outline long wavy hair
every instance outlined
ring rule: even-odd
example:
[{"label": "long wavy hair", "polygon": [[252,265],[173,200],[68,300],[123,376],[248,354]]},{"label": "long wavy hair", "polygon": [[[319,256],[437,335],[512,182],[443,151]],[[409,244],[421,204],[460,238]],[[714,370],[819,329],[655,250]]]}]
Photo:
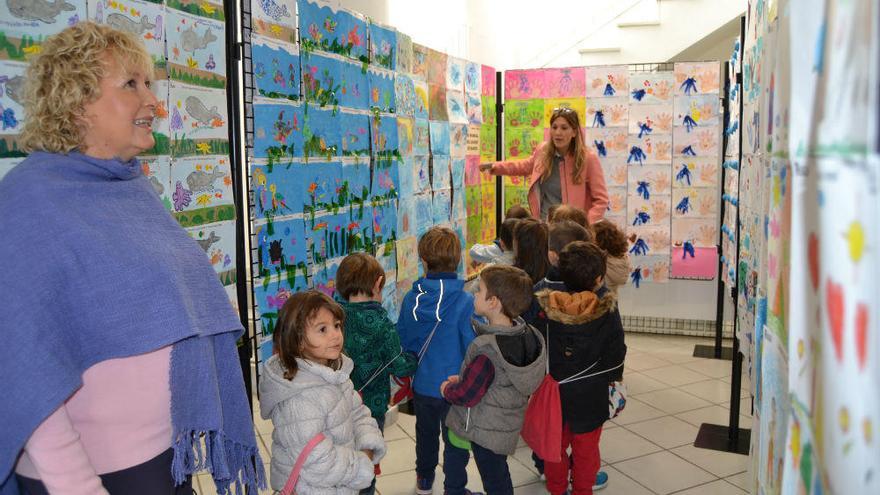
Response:
[{"label": "long wavy hair", "polygon": [[[576,132],[576,134],[570,143],[566,154],[574,155],[575,163],[572,173],[572,182],[575,184],[581,184],[581,174],[586,161],[587,150],[584,140],[583,132],[578,114],[574,109],[566,107],[557,108],[552,112],[550,120],[551,125],[559,118],[563,118]],[[554,163],[554,156],[556,153],[556,149],[552,142],[549,141],[543,152],[543,160],[546,165],[540,179],[542,183],[550,177]]]},{"label": "long wavy hair", "polygon": [[528,274],[532,281],[533,285],[544,278],[549,268],[548,251],[548,225],[533,218],[521,219],[514,229],[514,241],[515,259],[514,266],[523,270]]}]

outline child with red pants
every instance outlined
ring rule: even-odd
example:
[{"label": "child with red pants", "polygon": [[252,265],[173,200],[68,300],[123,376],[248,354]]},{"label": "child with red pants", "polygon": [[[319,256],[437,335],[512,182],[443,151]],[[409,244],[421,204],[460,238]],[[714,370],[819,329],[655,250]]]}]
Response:
[{"label": "child with red pants", "polygon": [[[553,495],[562,495],[567,492],[569,479],[572,480],[572,495],[592,495],[600,465],[599,443],[603,424],[609,418],[608,399],[608,383],[622,378],[623,363],[626,352],[623,329],[614,294],[605,287],[603,282],[606,266],[606,254],[592,242],[579,241],[568,244],[559,255],[559,273],[567,291],[544,290],[536,294],[541,310],[535,324],[536,328],[544,334],[548,353],[550,373],[560,384],[560,396],[563,420],[563,442],[561,446],[561,463],[544,462],[548,491]],[[574,465],[565,451],[571,446]]]}]

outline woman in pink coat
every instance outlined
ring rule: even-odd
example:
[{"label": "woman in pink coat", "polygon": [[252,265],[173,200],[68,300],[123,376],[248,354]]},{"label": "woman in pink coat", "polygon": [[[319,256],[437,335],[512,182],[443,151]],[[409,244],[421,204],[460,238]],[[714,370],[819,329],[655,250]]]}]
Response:
[{"label": "woman in pink coat", "polygon": [[496,175],[529,176],[528,200],[532,216],[546,221],[550,207],[560,204],[566,204],[582,208],[587,214],[591,224],[603,218],[608,205],[608,196],[603,171],[597,156],[587,149],[576,111],[570,108],[556,108],[551,115],[550,141],[539,145],[530,158],[523,160],[481,164],[480,169]]}]

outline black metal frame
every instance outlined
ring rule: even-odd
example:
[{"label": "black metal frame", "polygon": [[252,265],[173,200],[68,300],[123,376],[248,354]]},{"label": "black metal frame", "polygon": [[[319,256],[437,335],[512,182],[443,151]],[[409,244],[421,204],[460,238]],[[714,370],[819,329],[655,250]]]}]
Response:
[{"label": "black metal frame", "polygon": [[[706,423],[702,424],[694,443],[695,447],[749,455],[750,435],[752,430],[739,427],[742,363],[742,357],[739,346],[739,340],[736,335],[738,308],[738,292],[734,286],[732,293],[734,308],[734,329],[732,353],[732,367],[729,421],[728,426],[718,425]],[[741,69],[743,59],[745,40],[746,21],[745,17],[741,17],[740,54],[739,53],[740,68],[737,72],[737,81],[740,85],[739,114],[741,123],[744,102],[743,93],[743,74]],[[737,253],[734,267],[738,267],[740,238],[740,214],[741,208],[737,208],[737,230],[736,239]],[[743,137],[742,126],[740,126],[739,139],[739,156],[740,170],[742,170],[742,143]],[[740,174],[737,187],[737,199],[740,193],[741,178]]]}]

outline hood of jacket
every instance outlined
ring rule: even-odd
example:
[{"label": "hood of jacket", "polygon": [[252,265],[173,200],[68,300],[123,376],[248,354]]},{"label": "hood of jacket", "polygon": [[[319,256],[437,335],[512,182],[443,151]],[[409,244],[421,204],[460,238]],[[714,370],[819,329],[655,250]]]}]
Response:
[{"label": "hood of jacket", "polygon": [[[472,321],[477,336],[472,345],[492,347],[496,353],[504,359],[504,369],[512,384],[516,390],[526,396],[531,395],[543,379],[546,366],[546,349],[543,338],[540,333],[520,318],[516,318],[512,327],[493,325],[474,319]],[[520,365],[515,363],[509,356],[511,343],[517,347],[517,354],[521,353],[528,356],[525,362]],[[512,337],[504,345],[499,345],[498,339],[493,337]]]},{"label": "hood of jacket", "polygon": [[274,355],[265,362],[260,384],[260,404],[261,416],[266,419],[271,417],[273,409],[280,403],[288,399],[298,396],[308,389],[330,385],[337,385],[350,379],[350,374],[353,368],[353,361],[343,354],[341,358],[342,364],[339,370],[335,370],[329,367],[306,360],[296,358],[298,370],[293,380],[287,380],[284,376],[284,369],[278,356]]},{"label": "hood of jacket", "polygon": [[442,321],[447,315],[457,313],[458,300],[463,294],[464,280],[453,278],[420,278],[413,283],[411,290],[415,297],[412,315],[415,321],[429,321],[433,322]]},{"label": "hood of jacket", "polygon": [[575,292],[554,291],[545,289],[535,294],[540,306],[549,319],[568,325],[575,325],[588,323],[601,317],[615,308],[616,296],[612,291],[605,290],[601,291],[601,295],[591,291]]}]

